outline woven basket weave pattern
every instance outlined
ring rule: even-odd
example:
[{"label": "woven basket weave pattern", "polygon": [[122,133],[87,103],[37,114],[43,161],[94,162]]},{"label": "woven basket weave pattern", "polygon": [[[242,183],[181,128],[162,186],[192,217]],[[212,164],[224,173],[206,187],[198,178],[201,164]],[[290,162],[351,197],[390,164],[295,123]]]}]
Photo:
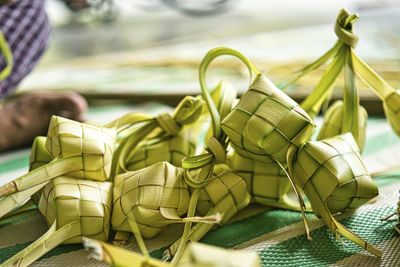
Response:
[{"label": "woven basket weave pattern", "polygon": [[212,179],[205,187],[201,189],[197,207],[197,211],[201,216],[208,214],[214,207],[219,205],[225,209],[216,211],[223,214],[222,223],[224,223],[240,210],[247,206],[250,202],[250,196],[247,190],[247,185],[243,179],[232,171],[229,167],[224,164],[219,164],[215,166]]},{"label": "woven basket weave pattern", "polygon": [[309,140],[314,131],[315,126],[311,118],[289,97],[263,76],[259,74],[248,91],[242,96],[238,104],[226,118],[222,121],[222,127],[238,151],[243,150],[250,152],[250,156],[255,159],[262,160],[262,156],[266,155],[272,157],[281,162],[285,162],[286,151],[291,143],[297,146]]},{"label": "woven basket weave pattern", "polygon": [[141,169],[152,165],[159,162],[166,161],[178,167],[181,167],[181,163],[183,158],[191,156],[194,154],[196,146],[196,140],[197,134],[189,128],[185,128],[176,136],[167,136],[159,138],[154,138],[146,140],[139,145],[126,164],[128,170],[132,171]]},{"label": "woven basket weave pattern", "polygon": [[187,212],[189,199],[189,191],[187,186],[183,179],[183,169],[174,166],[166,162],[161,162],[137,171],[124,173],[115,177],[113,204],[112,225],[114,230],[132,232],[128,222],[127,214],[132,211],[134,214],[141,233],[146,238],[151,238],[161,231],[167,225],[174,222],[164,217],[161,213],[160,208],[175,209],[178,216],[184,215]]},{"label": "woven basket weave pattern", "polygon": [[100,182],[84,180],[62,176],[52,180],[44,189],[39,204],[39,211],[43,214],[49,226],[57,219],[57,229],[58,229],[76,220],[80,220],[81,231],[81,235],[71,238],[63,243],[82,243],[82,236],[85,236],[100,240],[107,241],[110,227],[111,208],[112,200],[112,183],[108,182]]},{"label": "woven basket weave pattern", "polygon": [[319,141],[312,141],[306,144],[297,154],[297,159],[293,164],[293,175],[298,185],[302,187],[307,195],[312,188],[318,192],[320,198],[327,206],[332,213],[339,212],[348,209],[353,209],[357,208],[372,198],[378,195],[378,189],[369,174],[362,160],[357,146],[352,135],[348,133],[343,135]]},{"label": "woven basket weave pattern", "polygon": [[227,163],[239,176],[243,178],[247,185],[248,191],[252,198],[252,202],[265,205],[270,205],[274,202],[279,202],[282,197],[290,191],[290,182],[281,168],[271,158],[269,162],[262,162],[250,158],[244,157],[234,151],[229,154]]},{"label": "woven basket weave pattern", "polygon": [[71,156],[82,155],[82,162],[83,170],[70,173],[68,175],[78,178],[85,178],[96,180],[104,181],[108,179],[110,173],[112,157],[114,149],[115,137],[115,132],[112,130],[78,122],[59,117],[53,116],[50,122],[46,145],[49,152],[55,157],[65,158]]}]

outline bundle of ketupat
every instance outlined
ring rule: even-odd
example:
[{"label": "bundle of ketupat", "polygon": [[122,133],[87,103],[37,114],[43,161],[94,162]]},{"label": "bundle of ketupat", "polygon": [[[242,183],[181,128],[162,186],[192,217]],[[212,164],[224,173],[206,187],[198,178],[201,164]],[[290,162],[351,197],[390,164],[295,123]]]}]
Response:
[{"label": "bundle of ketupat", "polygon": [[39,210],[46,219],[50,229],[33,243],[1,264],[4,266],[27,266],[55,247],[62,243],[67,244],[82,243],[82,236],[91,237],[100,240],[107,241],[109,233],[112,199],[112,188],[113,184],[111,182],[91,181],[63,176],[59,176],[47,184],[43,189],[39,204]]},{"label": "bundle of ketupat", "polygon": [[[238,154],[260,161],[274,161],[286,174],[291,182],[299,200],[299,207],[302,211],[308,238],[311,239],[303,210],[305,206],[301,197],[298,193],[296,186],[304,189],[301,182],[308,177],[303,173],[293,174],[291,167],[294,163],[296,152],[302,152],[308,146],[310,138],[316,126],[310,116],[303,110],[288,96],[277,88],[266,78],[258,74],[250,87],[249,91],[245,93],[238,103],[222,122],[222,128],[229,138],[229,142]],[[357,164],[354,169],[361,168],[354,174],[351,169],[342,173],[343,169],[349,168],[348,165],[341,166],[337,164],[330,166],[332,172],[337,175],[321,182],[339,186],[343,180],[348,181],[357,178],[353,184],[360,184],[360,191],[347,191],[343,187],[335,191],[340,195],[345,191],[346,198],[361,198],[363,201],[354,201],[348,206],[342,204],[343,199],[330,199],[330,195],[326,195],[323,187],[305,191],[308,198],[312,200],[312,206],[317,207],[315,211],[317,216],[321,216],[337,238],[341,234],[378,256],[381,256],[381,252],[354,234],[335,220],[331,214],[329,208],[336,213],[344,211],[351,208],[355,209],[378,194],[377,188],[363,165],[356,143],[349,145],[353,150],[338,152],[339,159],[346,151],[359,156],[349,160],[348,164]],[[258,72],[253,64],[238,52],[227,48],[217,48],[210,51],[203,61],[207,61],[221,55],[233,55],[242,60],[251,71]],[[339,151],[343,150],[341,142],[333,142],[330,149],[325,147],[316,149],[322,154],[327,152],[330,156],[333,151]],[[297,164],[305,169],[316,167],[310,161]],[[328,198],[331,202],[324,215],[318,208],[325,205]],[[365,179],[357,177],[359,173],[363,174]],[[368,181],[364,188],[361,181]],[[310,111],[312,111],[316,104],[312,104]],[[318,198],[321,193],[326,198]],[[294,175],[300,176],[295,179],[292,179]]]},{"label": "bundle of ketupat", "polygon": [[261,266],[259,257],[256,252],[246,251],[228,250],[194,242],[190,243],[185,250],[181,259],[175,264],[169,263],[155,259],[145,257],[137,253],[126,250],[122,248],[113,246],[109,244],[96,240],[85,238],[84,243],[85,249],[90,252],[90,256],[97,260],[102,261],[110,265],[122,267],[137,266],[172,267],[201,267],[205,266],[212,267],[227,267],[231,266],[252,267],[257,267]]},{"label": "bundle of ketupat", "polygon": [[[237,51],[227,48],[217,48],[209,51],[201,63],[199,73],[202,93],[212,120],[212,132],[208,135],[204,154],[193,156],[199,124],[195,124],[204,113],[203,102],[199,97],[186,97],[171,115],[165,114],[154,116],[138,113],[129,113],[102,127],[79,123],[58,117],[52,117],[47,138],[37,137],[33,147],[30,167],[31,172],[0,189],[0,196],[7,196],[0,200],[0,218],[45,186],[39,205],[41,211],[48,215],[50,198],[62,200],[81,199],[76,192],[66,196],[51,195],[49,189],[60,180],[73,179],[84,185],[101,182],[81,180],[76,178],[103,181],[115,178],[112,224],[115,230],[133,232],[145,256],[149,255],[142,237],[151,238],[170,223],[185,223],[184,233],[181,238],[170,247],[165,256],[175,255],[172,264],[178,263],[189,240],[195,241],[202,237],[215,223],[224,222],[250,202],[249,190],[254,201],[266,205],[303,211],[303,217],[305,205],[296,187],[301,188],[309,199],[316,215],[322,218],[336,237],[340,234],[380,257],[381,252],[336,221],[334,214],[358,207],[378,194],[377,187],[371,179],[362,161],[357,144],[363,146],[366,115],[359,105],[355,74],[357,74],[382,95],[386,114],[395,130],[400,112],[396,101],[400,101],[400,95],[389,86],[357,57],[352,49],[355,45],[357,38],[352,32],[352,24],[358,17],[341,10],[335,29],[339,39],[335,46],[318,60],[295,75],[288,85],[334,56],[333,60],[314,91],[300,106],[258,71],[250,61]],[[205,74],[210,63],[220,55],[232,55],[243,61],[249,70],[252,82],[248,90],[233,108],[237,92],[226,83],[221,83],[210,95],[205,84]],[[345,90],[343,102],[335,104],[327,113],[319,141],[310,141],[316,127],[312,117],[318,113],[324,100],[329,96],[334,82],[343,68],[345,69]],[[65,218],[49,219],[49,224],[60,220],[78,224],[75,213],[67,213]],[[297,207],[287,196],[291,184],[299,200]],[[114,154],[115,132],[122,133],[118,148]],[[34,246],[40,247],[44,239],[39,239]],[[232,151],[227,161],[227,149]],[[59,189],[67,194],[69,190]],[[75,241],[81,242],[79,235]],[[104,223],[102,230],[107,231]],[[106,234],[98,237],[104,239]]]},{"label": "bundle of ketupat", "polygon": [[[2,217],[13,209],[17,207],[47,184],[52,179],[67,174],[71,177],[83,179],[88,179],[100,181],[105,181],[109,179],[110,172],[115,140],[115,132],[110,129],[82,123],[59,117],[53,116],[50,122],[48,134],[46,140],[46,153],[43,147],[42,139],[35,142],[34,151],[40,153],[43,158],[48,158],[48,153],[52,154],[52,160],[48,163],[36,168],[24,175],[7,184],[0,189],[0,196],[3,197],[0,201],[0,217]],[[41,163],[31,165],[34,167],[43,164]]]},{"label": "bundle of ketupat", "polygon": [[380,257],[382,253],[378,249],[371,245],[342,225],[334,218],[332,214],[355,209],[378,195],[378,189],[368,172],[361,158],[359,149],[351,133],[347,133],[342,135],[333,137],[319,141],[311,141],[307,143],[298,150],[294,149],[289,152],[289,172],[293,177],[295,182],[304,192],[308,198],[312,206],[315,215],[323,219],[333,234],[338,238],[340,234],[372,253]]}]

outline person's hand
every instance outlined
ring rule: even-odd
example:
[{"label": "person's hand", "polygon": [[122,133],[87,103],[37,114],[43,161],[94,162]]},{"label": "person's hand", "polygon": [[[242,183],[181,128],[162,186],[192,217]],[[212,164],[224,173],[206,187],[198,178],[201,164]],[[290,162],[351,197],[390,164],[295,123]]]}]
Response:
[{"label": "person's hand", "polygon": [[84,121],[83,113],[87,110],[87,103],[85,99],[77,93],[71,92],[65,93],[35,93],[19,97],[6,103],[0,110],[0,152],[22,146],[31,144],[35,136],[46,135],[49,122],[52,115],[56,115],[67,118],[79,121]]}]

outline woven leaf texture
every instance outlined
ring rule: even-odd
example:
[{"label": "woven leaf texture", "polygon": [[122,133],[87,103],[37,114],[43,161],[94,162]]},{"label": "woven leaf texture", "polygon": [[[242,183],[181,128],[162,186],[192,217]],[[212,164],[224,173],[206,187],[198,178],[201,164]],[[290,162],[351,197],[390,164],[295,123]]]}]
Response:
[{"label": "woven leaf texture", "polygon": [[302,110],[295,101],[289,97],[264,76],[260,74],[256,78],[246,93],[241,98],[238,104],[234,107],[232,111],[222,122],[222,130],[229,136],[231,144],[240,154],[262,161],[266,160],[266,156],[272,157],[282,163],[286,162],[286,153],[290,143],[299,146],[308,141],[311,137],[315,129],[314,123],[307,113]]}]

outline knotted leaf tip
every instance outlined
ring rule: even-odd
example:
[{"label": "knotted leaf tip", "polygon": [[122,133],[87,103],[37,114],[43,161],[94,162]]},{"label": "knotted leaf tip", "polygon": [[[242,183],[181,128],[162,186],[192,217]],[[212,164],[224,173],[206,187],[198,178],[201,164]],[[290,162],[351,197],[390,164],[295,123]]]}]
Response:
[{"label": "knotted leaf tip", "polygon": [[343,9],[339,12],[334,29],[337,36],[341,42],[353,48],[355,48],[358,42],[359,38],[352,31],[352,26],[355,21],[360,17],[356,14],[351,15],[347,10]]},{"label": "knotted leaf tip", "polygon": [[174,117],[176,122],[180,125],[185,125],[190,124],[194,122],[198,119],[201,114],[203,105],[203,101],[202,99],[198,97],[186,96],[179,104],[175,110],[173,117]]}]

